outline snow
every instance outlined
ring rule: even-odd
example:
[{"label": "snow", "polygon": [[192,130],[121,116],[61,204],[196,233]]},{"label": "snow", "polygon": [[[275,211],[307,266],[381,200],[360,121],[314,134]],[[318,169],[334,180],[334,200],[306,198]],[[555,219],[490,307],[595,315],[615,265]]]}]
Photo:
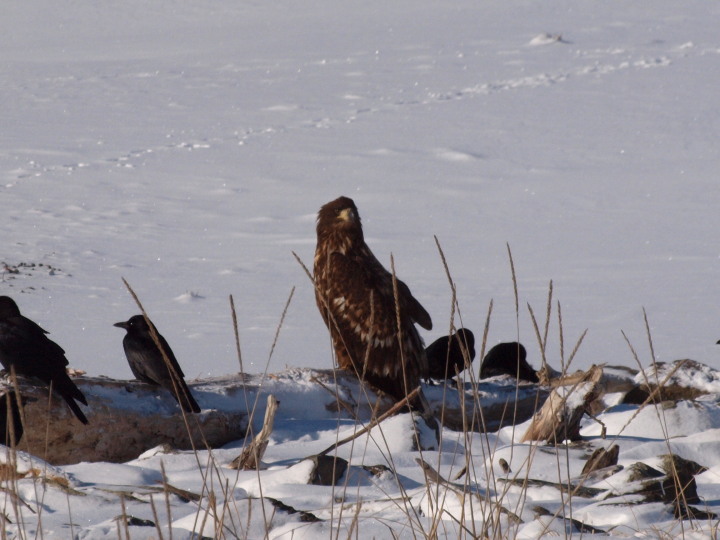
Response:
[{"label": "snow", "polygon": [[[310,266],[315,246],[314,219],[320,205],[343,194],[357,202],[369,246],[386,266],[393,253],[397,272],[434,318],[434,330],[423,334],[428,344],[450,328],[451,290],[433,236],[437,236],[458,291],[461,324],[481,334],[491,298],[493,305],[488,342],[523,341],[532,365],[539,368],[540,355],[527,303],[543,325],[549,280],[562,309],[562,347],[554,303],[547,360],[558,369],[586,327],[588,332],[573,361],[572,370],[603,362],[639,367],[621,333],[623,329],[645,367],[653,360],[642,313],[646,310],[656,361],[692,358],[717,369],[720,309],[711,291],[720,267],[717,173],[720,162],[720,114],[717,107],[720,5],[697,0],[617,3],[562,0],[548,4],[516,0],[493,3],[319,1],[306,4],[201,0],[190,2],[31,0],[5,3],[0,23],[2,113],[0,124],[0,209],[3,213],[0,288],[67,350],[71,365],[94,376],[131,377],[121,346],[122,334],[111,325],[139,311],[120,278],[126,279],[174,350],[187,378],[216,377],[241,370],[253,373],[332,366],[329,338],[314,302],[311,284],[292,252]],[[70,500],[74,533],[81,538],[117,538],[118,497],[92,492],[87,503]],[[714,400],[702,401],[665,415],[673,436],[689,438],[719,428]],[[633,446],[637,459],[665,443],[652,426],[654,410],[646,409],[620,435],[655,447]],[[60,492],[43,499],[45,537],[66,536],[68,499]],[[363,533],[383,538],[397,515],[397,503],[376,502],[355,510],[378,516]],[[88,464],[72,468],[74,478],[123,478],[133,487],[145,472]],[[277,535],[330,535],[329,522],[305,524],[277,509]],[[295,456],[302,427],[287,420],[276,427],[286,438],[271,445],[267,461]],[[631,534],[670,517],[638,509],[615,534]],[[313,510],[330,508],[330,498],[290,479],[286,493],[313,501]],[[287,402],[304,422],[319,419],[310,391]],[[188,531],[197,506],[173,500],[173,527]],[[238,513],[252,512],[251,531],[262,530],[257,508],[239,492],[229,497]],[[419,481],[413,455],[398,439],[398,458],[409,456],[398,474]],[[604,414],[619,430],[635,411],[620,406]],[[699,483],[715,504],[717,463],[707,463],[711,479]],[[237,356],[229,299],[234,296],[243,362]],[[685,375],[714,392],[718,380],[694,371]],[[316,431],[322,448],[334,441],[336,424]],[[512,250],[519,300],[517,315],[507,245]],[[147,505],[127,500],[128,507],[152,520]],[[422,489],[407,488],[412,503],[423,504]],[[169,523],[161,495],[156,496],[161,523]],[[608,524],[613,511],[603,510],[591,522]],[[187,486],[199,486],[189,460]],[[566,524],[541,517],[562,535]],[[157,478],[159,466],[153,459],[147,482]],[[277,339],[278,327],[293,286],[294,292]],[[586,426],[582,434],[596,438],[600,427]],[[528,524],[521,537],[538,535]],[[32,530],[35,517],[25,516],[25,526]]]},{"label": "snow", "polygon": [[[679,14],[671,2],[655,4],[650,14],[642,2],[631,2],[619,12],[611,6],[565,2],[549,7],[517,2],[478,7],[474,3],[393,5],[318,2],[301,12],[283,3],[268,6],[205,1],[182,7],[171,2],[108,2],[97,6],[37,0],[7,8],[2,25],[4,115],[0,159],[5,263],[45,263],[60,269],[6,277],[4,289],[18,298],[24,311],[45,325],[68,351],[73,365],[94,374],[128,377],[117,331],[109,325],[138,311],[119,278],[127,278],[191,376],[219,375],[238,369],[227,295],[235,295],[246,371],[262,372],[291,286],[297,288],[269,368],[272,372],[287,366],[328,367],[329,345],[306,277],[290,251],[311,263],[314,246],[314,216],[320,205],[343,193],[356,199],[371,247],[385,264],[393,252],[398,272],[436,320],[427,342],[446,331],[451,293],[432,237],[437,234],[456,282],[465,326],[482,328],[490,299],[495,299],[489,343],[519,338],[528,345],[535,366],[539,360],[526,302],[542,313],[549,280],[563,306],[565,334],[570,341],[590,328],[576,361],[579,368],[600,361],[634,364],[620,329],[637,345],[646,342],[640,308],[646,307],[659,361],[687,357],[715,363],[718,309],[706,290],[720,263],[714,235],[719,193],[715,186],[719,121],[714,105],[718,46],[714,24],[717,7],[693,1]],[[506,242],[513,251],[521,308],[517,326]],[[528,44],[545,33],[563,39],[540,47]],[[549,351],[559,357],[557,338]]]},{"label": "snow", "polygon": [[706,365],[698,363],[688,359],[684,359],[669,363],[658,363],[653,365],[648,369],[636,375],[635,382],[641,384],[660,384],[675,385],[700,389],[708,393],[720,393],[720,375],[717,371]]},{"label": "snow", "polygon": [[[25,453],[5,454],[3,461],[22,474],[10,484],[24,505],[5,504],[5,530],[10,537],[28,537],[41,534],[49,538],[124,538],[125,518],[132,538],[172,537],[189,539],[200,533],[209,537],[270,538],[314,538],[338,534],[346,536],[358,525],[362,534],[381,538],[422,536],[437,525],[439,538],[470,537],[470,529],[481,530],[500,504],[505,510],[493,531],[502,531],[501,538],[536,538],[543,531],[566,531],[574,537],[578,533],[570,518],[608,532],[597,537],[621,538],[663,530],[672,536],[681,525],[668,505],[652,502],[638,504],[640,483],[629,481],[629,467],[638,462],[661,469],[660,456],[671,452],[708,467],[696,480],[701,503],[694,507],[720,512],[718,471],[720,403],[715,393],[694,400],[656,406],[614,405],[597,416],[608,432],[603,440],[596,420],[583,420],[583,442],[554,447],[534,442],[519,443],[530,421],[486,434],[441,429],[439,442],[420,418],[404,413],[392,417],[326,455],[347,460],[348,466],[335,486],[312,485],[313,457],[356,432],[369,421],[367,407],[354,422],[347,412],[337,413],[325,405],[332,397],[308,370],[293,369],[268,379],[262,387],[254,424],[259,428],[266,393],[275,395],[280,405],[261,471],[237,471],[228,466],[241,452],[243,440],[219,448],[180,452],[164,447],[152,448],[127,463],[87,463],[55,467]],[[582,470],[593,449],[610,447],[620,445],[619,469],[611,476],[585,479]],[[559,486],[569,483],[595,492],[560,496]],[[506,395],[514,393],[501,381],[482,384]],[[428,463],[443,479],[439,483],[418,465]],[[699,520],[684,525],[708,532],[709,523]],[[163,482],[180,490],[166,494]],[[222,380],[206,383],[219,389]],[[507,461],[509,471],[500,467],[501,459]],[[423,448],[417,448],[416,429]],[[251,407],[256,397],[247,395]]]}]

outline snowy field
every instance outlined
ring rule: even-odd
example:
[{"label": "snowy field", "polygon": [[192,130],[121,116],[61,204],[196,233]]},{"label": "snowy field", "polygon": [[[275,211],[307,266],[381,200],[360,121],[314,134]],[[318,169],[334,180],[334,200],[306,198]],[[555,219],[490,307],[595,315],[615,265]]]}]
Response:
[{"label": "snowy field", "polygon": [[[551,2],[320,1],[311,3],[199,0],[192,2],[33,0],[4,3],[0,17],[0,203],[2,235],[0,293],[15,298],[24,314],[42,324],[65,349],[72,366],[93,375],[132,378],[121,348],[123,332],[111,325],[139,311],[120,279],[126,278],[173,349],[188,378],[216,376],[239,371],[228,296],[235,298],[245,372],[278,372],[288,367],[328,368],[333,364],[328,335],[315,306],[311,284],[292,253],[311,265],[315,244],[315,217],[320,205],[343,194],[355,199],[369,246],[386,266],[392,253],[398,274],[433,317],[434,329],[423,334],[427,343],[448,331],[451,311],[450,289],[433,236],[438,237],[456,284],[463,325],[481,334],[490,301],[494,301],[488,344],[520,339],[534,367],[541,362],[526,303],[543,315],[549,280],[562,307],[565,354],[587,327],[588,333],[571,368],[605,362],[637,367],[620,330],[624,330],[646,365],[651,361],[641,309],[647,310],[657,361],[691,358],[720,368],[720,304],[713,292],[720,266],[719,110],[720,4],[706,1]],[[76,466],[67,470],[81,479],[101,475],[139,485],[157,481],[159,464],[151,459],[141,466]],[[73,497],[54,494],[42,521],[62,539],[68,504],[78,513],[93,514]],[[287,504],[330,508],[330,495],[305,492]],[[184,471],[195,490],[194,456],[165,461],[169,468]],[[548,361],[560,368],[559,330],[552,325]],[[521,310],[516,315],[507,244],[512,248]],[[296,288],[271,359],[269,353],[291,288]],[[334,430],[307,435],[323,447],[335,438]],[[707,496],[718,507],[720,481],[712,478]],[[658,516],[636,514],[636,529],[648,528]],[[499,446],[509,444],[509,435],[497,434]],[[268,459],[282,461],[284,449]]]},{"label": "snowy field", "polygon": [[[554,280],[568,341],[590,329],[576,366],[606,361],[635,365],[619,330],[635,341],[643,339],[642,307],[647,308],[659,361],[690,357],[719,366],[720,306],[711,291],[720,267],[718,170],[720,125],[717,103],[720,5],[704,2],[605,3],[454,2],[452,7],[433,2],[318,2],[300,9],[289,3],[132,1],[96,3],[39,0],[4,5],[0,36],[3,106],[0,153],[3,260],[6,264],[42,263],[59,269],[51,276],[40,270],[0,283],[3,293],[16,297],[23,311],[47,327],[68,352],[72,365],[91,374],[130,377],[121,349],[122,332],[110,325],[138,312],[119,278],[129,280],[190,376],[220,375],[237,370],[228,295],[235,295],[246,370],[263,372],[282,309],[293,286],[297,287],[269,370],[290,366],[329,367],[331,360],[328,336],[315,307],[311,286],[290,251],[311,263],[315,242],[314,219],[320,205],[343,194],[356,199],[370,246],[385,264],[393,253],[399,274],[435,319],[429,342],[449,327],[450,292],[432,235],[440,240],[457,286],[465,326],[480,330],[491,298],[495,301],[490,343],[519,338],[529,346],[531,363],[538,363],[526,302],[542,312],[548,281]],[[510,243],[517,270],[521,310],[517,326],[506,243]]]}]

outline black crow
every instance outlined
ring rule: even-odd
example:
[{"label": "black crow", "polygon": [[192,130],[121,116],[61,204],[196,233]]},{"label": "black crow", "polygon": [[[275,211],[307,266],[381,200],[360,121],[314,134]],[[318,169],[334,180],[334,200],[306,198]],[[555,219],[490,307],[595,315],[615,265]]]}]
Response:
[{"label": "black crow", "polygon": [[8,296],[0,296],[0,362],[8,372],[13,366],[17,374],[40,379],[65,400],[77,418],[85,425],[89,422],[75,401],[87,405],[86,398],[69,377],[66,370],[68,363],[63,349],[45,335],[49,333],[31,320],[21,315],[17,304]]},{"label": "black crow", "polygon": [[526,350],[523,345],[517,342],[508,342],[506,343],[500,343],[491,348],[484,358],[481,365],[480,372],[480,378],[485,378],[505,374],[513,376],[517,379],[536,383],[539,382],[537,374],[528,363],[526,360]]},{"label": "black crow", "polygon": [[456,368],[458,373],[463,371],[466,367],[466,355],[470,364],[475,359],[474,339],[474,335],[469,329],[459,328],[456,333],[451,336],[444,336],[438,339],[428,346],[425,350],[428,362],[428,377],[434,379],[450,379],[456,375]]},{"label": "black crow", "polygon": [[124,328],[127,332],[123,340],[123,345],[127,360],[134,376],[139,380],[152,385],[159,386],[168,389],[185,411],[197,413],[201,410],[183,379],[184,375],[169,345],[162,335],[155,329],[158,340],[172,369],[171,373],[162,353],[153,339],[150,326],[143,315],[135,315],[125,322],[117,322],[114,326]]}]

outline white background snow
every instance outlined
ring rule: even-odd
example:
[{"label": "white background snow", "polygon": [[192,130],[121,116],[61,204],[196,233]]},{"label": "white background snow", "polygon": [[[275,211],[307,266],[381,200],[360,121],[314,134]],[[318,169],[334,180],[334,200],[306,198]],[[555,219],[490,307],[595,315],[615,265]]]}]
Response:
[{"label": "white background snow", "polygon": [[[464,324],[480,333],[490,299],[495,299],[489,342],[519,339],[529,346],[531,364],[539,365],[537,347],[525,303],[544,313],[547,284],[552,279],[562,307],[566,342],[574,342],[585,327],[590,330],[577,358],[577,368],[599,361],[635,365],[619,330],[624,329],[648,362],[641,309],[646,307],[659,360],[689,357],[719,365],[720,311],[713,288],[720,265],[718,180],[720,121],[717,104],[720,6],[706,2],[552,2],[314,2],[299,6],[292,2],[168,1],[38,1],[5,3],[0,23],[2,118],[0,125],[0,204],[4,263],[49,263],[62,271],[0,282],[0,292],[15,297],[24,313],[43,324],[66,349],[72,365],[90,373],[130,378],[121,347],[122,333],[111,324],[138,312],[120,279],[129,280],[190,377],[238,371],[227,295],[235,295],[246,370],[263,372],[280,315],[292,285],[297,287],[269,371],[289,366],[331,366],[328,336],[315,307],[311,286],[291,251],[311,265],[315,242],[314,219],[320,205],[343,194],[356,199],[370,247],[387,266],[392,252],[398,273],[433,316],[435,328],[424,336],[428,343],[449,327],[450,291],[432,235],[438,236],[456,282]],[[521,311],[517,328],[506,243],[510,243],[518,275]]]},{"label": "white background snow", "polygon": [[[423,335],[427,343],[448,331],[451,292],[432,235],[439,238],[457,287],[463,325],[481,335],[490,299],[494,299],[489,344],[521,339],[535,368],[541,361],[525,303],[543,316],[549,280],[562,307],[566,354],[584,329],[590,329],[573,367],[603,362],[636,366],[620,331],[625,330],[646,364],[650,361],[641,308],[646,308],[658,361],[689,357],[719,367],[720,305],[715,291],[720,268],[718,171],[720,167],[720,4],[706,1],[551,2],[317,1],[313,2],[82,0],[5,1],[0,18],[0,262],[45,264],[1,277],[0,292],[11,296],[66,349],[71,365],[94,375],[131,378],[121,347],[122,333],[111,325],[139,311],[120,280],[126,278],[173,349],[189,379],[238,371],[228,297],[235,296],[245,371],[263,372],[287,295],[297,287],[268,370],[275,373],[287,366],[327,368],[333,363],[327,333],[315,306],[311,284],[291,252],[311,266],[315,243],[315,215],[321,204],[345,194],[357,202],[369,246],[387,267],[392,252],[398,273],[433,317],[435,328]],[[511,247],[518,278],[520,317],[516,320],[507,244]],[[552,327],[550,364],[560,367],[557,325]]]}]

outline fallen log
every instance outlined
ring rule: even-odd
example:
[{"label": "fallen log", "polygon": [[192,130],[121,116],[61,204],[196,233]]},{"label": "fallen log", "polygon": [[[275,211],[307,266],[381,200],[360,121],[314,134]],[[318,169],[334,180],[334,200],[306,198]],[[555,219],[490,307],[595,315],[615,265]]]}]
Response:
[{"label": "fallen log", "polygon": [[[341,370],[290,369],[276,374],[238,374],[187,382],[202,411],[197,414],[184,414],[168,391],[136,381],[115,380],[104,377],[70,376],[88,399],[88,406],[81,407],[89,420],[88,426],[78,422],[61,399],[49,393],[48,387],[32,379],[17,377],[18,389],[23,404],[21,412],[23,435],[16,447],[55,464],[70,464],[85,461],[123,462],[136,458],[145,451],[162,444],[178,450],[221,446],[260,431],[265,413],[268,394],[273,394],[281,403],[275,421],[333,419],[339,416],[367,423],[391,409],[395,402],[360,384],[353,375]],[[529,418],[544,401],[548,390],[532,385],[516,386],[505,381],[483,381],[477,385],[465,384],[459,392],[457,385],[422,386],[431,410],[447,429],[489,431]],[[9,379],[0,377],[0,403],[15,403],[15,389]],[[6,422],[15,416],[12,405]],[[19,430],[14,429],[17,440]]]},{"label": "fallen log", "polygon": [[441,421],[443,427],[456,431],[494,432],[503,427],[521,423],[532,417],[544,403],[549,394],[549,389],[530,383],[518,382],[512,379],[504,377],[497,380],[482,380],[475,384],[463,383],[459,391],[456,383],[436,386],[424,387],[423,391],[430,405],[431,412]]},{"label": "fallen log", "polygon": [[[229,399],[227,406],[215,407],[197,414],[183,414],[170,393],[138,381],[124,381],[105,378],[73,377],[74,381],[87,398],[88,406],[81,406],[89,419],[89,425],[82,425],[73,415],[62,399],[50,393],[48,387],[28,378],[17,377],[18,393],[23,404],[20,415],[23,429],[22,438],[15,445],[17,449],[29,452],[53,464],[70,464],[85,461],[124,462],[135,458],[147,450],[163,443],[182,450],[219,446],[244,437],[248,416],[244,407],[239,407]],[[0,401],[15,400],[16,393],[9,380],[2,378],[0,382]],[[229,382],[224,389],[229,395],[240,392],[240,380],[233,384]],[[191,385],[193,393],[201,385]]]}]

